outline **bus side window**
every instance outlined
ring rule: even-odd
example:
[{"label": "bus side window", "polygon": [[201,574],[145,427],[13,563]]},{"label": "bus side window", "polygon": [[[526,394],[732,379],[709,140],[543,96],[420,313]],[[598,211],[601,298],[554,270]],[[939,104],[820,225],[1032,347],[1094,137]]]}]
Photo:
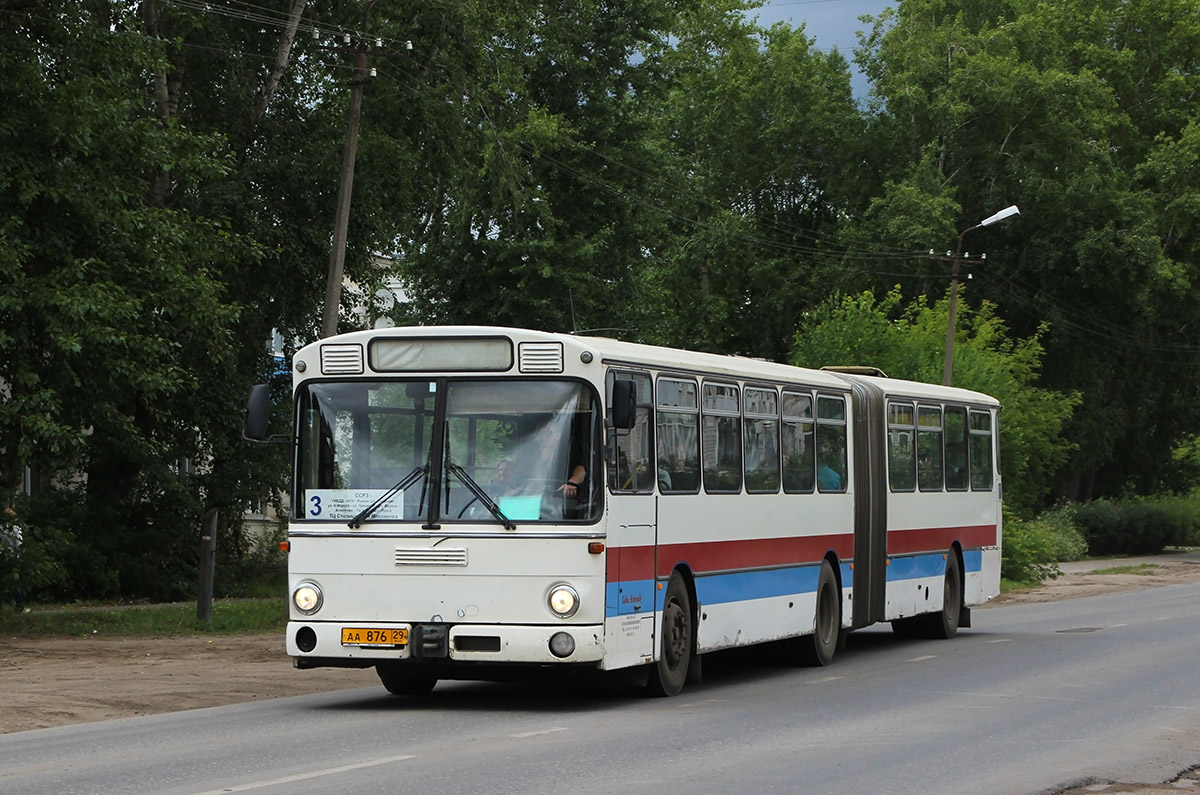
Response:
[{"label": "bus side window", "polygon": [[652,384],[648,373],[609,371],[607,378],[608,398],[611,406],[614,383],[618,380],[634,382],[636,392],[635,413],[632,426],[628,431],[614,430],[616,441],[616,459],[609,461],[609,487],[615,491],[646,492],[652,490],[655,481],[653,463]]},{"label": "bus side window", "polygon": [[918,405],[917,428],[917,466],[918,486],[921,491],[941,491],[943,487],[943,459],[942,412],[941,407]]},{"label": "bus side window", "polygon": [[892,491],[913,491],[915,487],[915,429],[913,404],[893,401],[888,403],[888,460],[889,484]]},{"label": "bus side window", "polygon": [[969,453],[972,490],[990,491],[993,486],[993,445],[991,415],[986,412],[972,410],[970,414],[970,436]]},{"label": "bus side window", "polygon": [[703,387],[702,441],[703,453],[703,479],[705,491],[715,493],[740,493],[742,483],[742,459],[739,390],[737,386],[721,384],[705,383]]},{"label": "bus side window", "polygon": [[656,422],[658,459],[657,466],[658,489],[664,494],[698,493],[700,485],[699,409],[697,384],[693,381],[662,378],[658,381],[657,397],[658,405]]},{"label": "bus side window", "polygon": [[946,489],[952,491],[965,491],[968,487],[968,433],[966,408],[959,406],[947,406],[944,415],[945,473],[945,481]]},{"label": "bus side window", "polygon": [[783,481],[784,491],[788,493],[811,493],[815,486],[815,443],[812,398],[810,394],[785,391],[783,392],[782,413],[783,418],[782,427]]},{"label": "bus side window", "polygon": [[846,458],[847,442],[847,431],[845,401],[843,397],[818,396],[816,435],[817,439],[816,464],[818,490],[822,492],[846,492],[848,471]]},{"label": "bus side window", "polygon": [[747,493],[778,493],[780,485],[779,439],[779,416],[778,393],[773,389],[747,387],[744,391],[744,442],[745,480]]}]

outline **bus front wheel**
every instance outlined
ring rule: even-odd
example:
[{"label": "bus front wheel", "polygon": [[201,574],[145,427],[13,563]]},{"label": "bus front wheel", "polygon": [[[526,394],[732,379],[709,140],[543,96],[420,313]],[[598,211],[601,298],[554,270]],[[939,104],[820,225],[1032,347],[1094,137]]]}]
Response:
[{"label": "bus front wheel", "polygon": [[674,696],[680,692],[687,679],[692,656],[693,632],[693,617],[688,591],[680,575],[676,573],[670,577],[664,600],[658,659],[654,664],[647,682],[648,691],[655,696]]}]

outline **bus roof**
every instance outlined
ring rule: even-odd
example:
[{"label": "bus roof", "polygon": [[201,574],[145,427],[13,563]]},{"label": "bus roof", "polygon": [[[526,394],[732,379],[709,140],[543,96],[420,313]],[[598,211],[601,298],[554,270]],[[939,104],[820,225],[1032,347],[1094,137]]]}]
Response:
[{"label": "bus roof", "polygon": [[631,366],[696,374],[707,374],[746,381],[783,382],[799,380],[810,386],[845,391],[857,380],[876,384],[888,396],[935,400],[953,400],[999,406],[999,402],[986,394],[960,388],[875,376],[805,368],[746,357],[714,354],[618,340],[605,337],[540,331],[508,327],[455,325],[451,326],[412,326],[351,332],[314,342],[297,352],[297,359],[313,353],[309,349],[322,344],[339,343],[365,343],[369,340],[392,337],[488,337],[505,336],[515,341],[560,341],[565,349],[579,352],[590,351],[606,364]]}]

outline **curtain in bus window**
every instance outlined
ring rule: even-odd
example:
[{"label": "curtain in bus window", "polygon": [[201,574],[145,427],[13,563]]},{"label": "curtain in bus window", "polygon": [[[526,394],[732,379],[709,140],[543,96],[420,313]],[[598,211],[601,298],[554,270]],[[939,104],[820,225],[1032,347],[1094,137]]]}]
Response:
[{"label": "curtain in bus window", "polygon": [[[472,485],[482,490],[514,521],[581,519],[594,517],[599,503],[592,485],[595,476],[594,433],[598,418],[592,393],[581,383],[569,381],[530,380],[514,381],[493,379],[450,381],[447,388],[446,427],[448,431],[447,462],[462,470],[475,483],[469,484],[457,469],[444,468],[439,503],[445,520],[494,521],[494,517],[482,506]],[[581,484],[570,497],[563,488],[568,481]]]},{"label": "curtain in bus window", "polygon": [[964,407],[947,406],[945,410],[944,419],[945,465],[945,484],[947,490],[961,491],[968,489],[968,441],[967,413]]},{"label": "curtain in bus window", "polygon": [[921,491],[941,491],[943,487],[943,448],[941,407],[918,406],[917,431],[917,462],[918,484]]},{"label": "curtain in bus window", "polygon": [[783,417],[781,446],[783,459],[782,479],[784,491],[791,493],[811,493],[815,486],[815,443],[812,400],[811,395],[784,391],[782,401],[782,413]]},{"label": "curtain in bus window", "polygon": [[912,491],[915,487],[915,433],[913,407],[911,403],[888,402],[888,452],[889,484],[892,491]]},{"label": "curtain in bus window", "polygon": [[657,478],[659,489],[662,493],[694,493],[699,490],[700,478],[699,421],[697,386],[695,382],[661,378],[658,383],[658,408],[656,416],[658,457],[657,464]]},{"label": "curtain in bus window", "polygon": [[704,471],[703,476],[705,491],[719,493],[741,492],[742,468],[740,414],[737,387],[717,384],[705,384],[703,390],[702,440]]},{"label": "curtain in bus window", "polygon": [[993,482],[991,416],[986,412],[970,411],[970,456],[971,488],[975,490],[991,490]]},{"label": "curtain in bus window", "polygon": [[753,493],[774,493],[779,490],[780,478],[778,394],[773,390],[747,387],[744,392],[745,408],[744,442],[745,446],[745,481],[747,491]]},{"label": "curtain in bus window", "polygon": [[845,403],[843,398],[818,396],[816,436],[817,447],[816,456],[817,484],[820,492],[846,491],[848,471],[846,455],[847,441]]}]

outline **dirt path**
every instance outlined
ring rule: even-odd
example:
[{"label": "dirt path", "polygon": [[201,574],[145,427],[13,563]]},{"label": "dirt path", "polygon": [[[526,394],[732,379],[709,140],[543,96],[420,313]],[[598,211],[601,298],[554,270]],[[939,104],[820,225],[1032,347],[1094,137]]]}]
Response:
[{"label": "dirt path", "polygon": [[[373,670],[325,669],[301,671],[292,668],[279,634],[246,636],[108,637],[96,634],[82,637],[0,637],[0,733],[5,733],[343,689],[379,685]],[[1088,564],[1067,564],[1065,574],[1034,589],[1002,595],[994,604],[1047,601],[1200,581],[1200,552],[1186,555]],[[1069,792],[1165,793],[1193,787],[1200,793],[1200,773],[1192,771],[1174,785],[1094,785]],[[1097,574],[1087,569],[1143,564],[1150,566],[1145,574]]]}]

